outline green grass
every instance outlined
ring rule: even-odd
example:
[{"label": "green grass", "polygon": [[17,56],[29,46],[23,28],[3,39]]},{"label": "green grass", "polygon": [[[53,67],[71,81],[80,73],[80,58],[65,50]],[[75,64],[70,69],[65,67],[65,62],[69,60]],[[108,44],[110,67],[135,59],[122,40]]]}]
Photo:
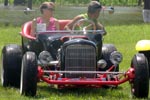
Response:
[{"label": "green grass", "polygon": [[[126,9],[121,11],[125,12],[120,14],[119,9],[117,9],[116,13],[112,15],[107,15],[109,14],[105,12],[104,17],[102,12],[100,18],[101,22],[105,25],[107,31],[107,35],[105,36],[104,37],[104,43],[110,43],[114,44],[117,48],[123,55],[123,60],[120,65],[120,71],[126,71],[130,66],[131,60],[134,54],[138,53],[135,49],[136,42],[142,39],[150,39],[150,24],[146,24],[142,22],[142,17],[140,13],[139,9],[131,8],[129,9],[132,9],[131,13],[127,13],[127,7]],[[20,96],[19,91],[19,89],[9,87],[5,88],[0,85],[0,100],[52,100],[104,100],[132,100],[131,94],[130,91],[130,86],[128,82],[125,83],[120,85],[117,89],[87,89],[62,89],[62,90],[50,88],[48,84],[47,84],[43,82],[42,83],[38,83],[37,91],[37,95],[34,97],[30,97]],[[14,27],[14,22],[17,22],[17,18],[22,18],[22,20],[18,19],[18,25],[20,25],[24,22],[28,20],[33,18],[31,14],[27,16],[20,12],[14,14],[10,11],[7,10],[4,12],[0,10],[0,14],[8,12],[7,13],[9,14],[4,14],[0,17],[5,20],[1,21],[0,22],[0,52],[4,45],[15,43],[16,44],[20,44],[21,39],[19,33],[21,31],[21,27],[16,25]],[[85,8],[81,8],[83,9],[79,11],[81,12],[76,11],[77,8],[72,8],[66,9],[68,8],[58,9],[57,10],[58,13],[56,13],[57,18],[62,19],[72,18],[74,16],[85,11]],[[11,23],[10,21],[8,25],[6,25],[6,18],[8,20],[12,20],[12,21]],[[12,14],[14,19],[13,21],[10,16],[8,16]],[[61,12],[65,9],[65,13]],[[61,16],[58,14],[61,13]],[[150,100],[150,96],[149,94],[149,98]],[[37,14],[38,15],[33,15],[35,16],[39,15]]]}]

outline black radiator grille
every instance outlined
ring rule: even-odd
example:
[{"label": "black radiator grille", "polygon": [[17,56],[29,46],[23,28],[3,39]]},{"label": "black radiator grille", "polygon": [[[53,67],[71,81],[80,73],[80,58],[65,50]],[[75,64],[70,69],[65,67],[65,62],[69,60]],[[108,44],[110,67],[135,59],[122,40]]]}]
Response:
[{"label": "black radiator grille", "polygon": [[[68,71],[96,71],[96,51],[94,47],[90,45],[85,45],[73,44],[75,45],[71,45],[66,48],[65,53],[65,70]],[[66,77],[73,78],[85,77],[90,78],[95,76],[95,74],[84,74],[80,73],[78,74],[65,74]]]}]

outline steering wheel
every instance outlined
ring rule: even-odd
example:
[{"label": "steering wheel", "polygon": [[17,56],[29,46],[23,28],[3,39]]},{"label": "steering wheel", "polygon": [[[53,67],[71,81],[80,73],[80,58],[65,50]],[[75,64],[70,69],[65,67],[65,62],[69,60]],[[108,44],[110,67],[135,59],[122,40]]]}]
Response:
[{"label": "steering wheel", "polygon": [[[95,24],[92,20],[85,19],[81,19],[79,20],[74,24],[72,30],[74,34],[75,32],[74,31],[76,26],[77,28],[77,26],[81,28],[82,31],[83,29],[83,33],[86,34],[88,32],[85,30],[89,29],[87,28],[92,26],[93,27],[92,32],[93,33],[95,33],[96,29],[96,25]],[[84,23],[88,23],[90,25],[85,26]]]}]

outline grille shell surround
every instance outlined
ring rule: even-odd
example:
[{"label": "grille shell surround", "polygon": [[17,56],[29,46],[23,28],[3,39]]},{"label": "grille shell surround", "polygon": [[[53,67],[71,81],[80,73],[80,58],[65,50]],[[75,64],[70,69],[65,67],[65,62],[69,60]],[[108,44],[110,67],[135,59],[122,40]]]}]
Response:
[{"label": "grille shell surround", "polygon": [[[97,52],[96,54],[97,49],[95,44],[91,41],[86,40],[82,39],[74,39],[70,41],[65,43],[64,44],[62,48],[61,59],[62,66],[62,70],[69,71],[96,71],[96,61],[97,63],[96,58],[97,58],[96,56]],[[75,74],[69,73],[71,74],[64,74],[64,77],[69,78],[93,78],[97,76],[94,74],[86,74],[78,73],[80,74]]]}]

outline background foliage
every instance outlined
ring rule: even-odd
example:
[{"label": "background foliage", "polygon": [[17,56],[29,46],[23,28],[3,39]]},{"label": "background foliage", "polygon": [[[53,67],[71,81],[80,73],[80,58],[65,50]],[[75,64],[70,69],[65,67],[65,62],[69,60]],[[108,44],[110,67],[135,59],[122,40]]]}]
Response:
[{"label": "background foliage", "polygon": [[[98,0],[104,5],[112,5],[127,6],[133,6],[138,5],[138,0]],[[64,5],[80,5],[89,3],[90,0],[54,0],[57,4]],[[45,1],[54,1],[52,0],[32,0],[33,4],[36,5],[40,4]],[[15,0],[9,0],[9,3],[12,4],[13,4],[13,1]],[[0,0],[0,3],[3,3],[4,1],[5,0]],[[29,0],[25,0],[27,1]]]}]

